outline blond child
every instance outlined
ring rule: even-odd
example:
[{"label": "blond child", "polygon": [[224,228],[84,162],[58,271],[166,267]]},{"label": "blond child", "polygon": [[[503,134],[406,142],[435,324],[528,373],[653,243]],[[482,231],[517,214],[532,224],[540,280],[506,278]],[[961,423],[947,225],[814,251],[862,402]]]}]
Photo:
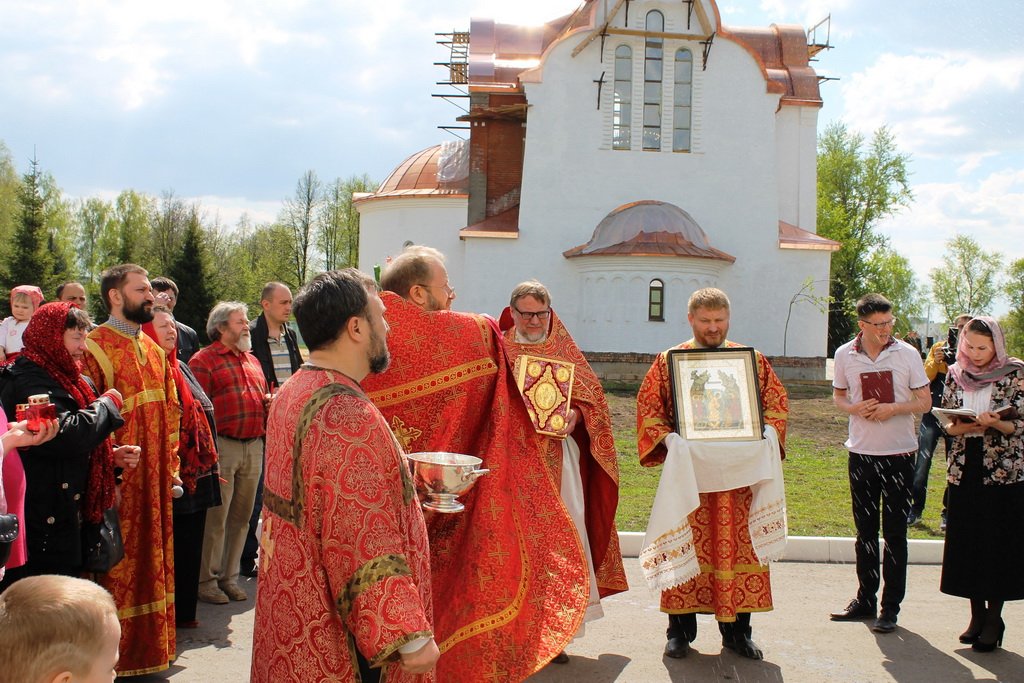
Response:
[{"label": "blond child", "polygon": [[10,300],[12,315],[0,322],[0,362],[12,360],[20,353],[23,347],[22,336],[34,311],[44,300],[43,294],[40,288],[32,285],[18,285],[11,290]]},{"label": "blond child", "polygon": [[114,602],[110,594],[97,584],[83,579],[57,575],[45,575],[25,578],[11,585],[0,597],[0,683],[110,683],[114,680],[121,631]]}]

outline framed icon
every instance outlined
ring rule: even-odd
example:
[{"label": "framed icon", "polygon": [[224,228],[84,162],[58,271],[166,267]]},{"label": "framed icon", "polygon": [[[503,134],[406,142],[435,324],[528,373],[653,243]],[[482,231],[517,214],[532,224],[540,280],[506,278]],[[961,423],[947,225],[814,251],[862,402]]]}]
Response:
[{"label": "framed icon", "polygon": [[674,402],[676,430],[684,438],[690,440],[723,441],[751,441],[763,438],[764,427],[754,349],[746,347],[707,349],[671,349],[667,355]]}]

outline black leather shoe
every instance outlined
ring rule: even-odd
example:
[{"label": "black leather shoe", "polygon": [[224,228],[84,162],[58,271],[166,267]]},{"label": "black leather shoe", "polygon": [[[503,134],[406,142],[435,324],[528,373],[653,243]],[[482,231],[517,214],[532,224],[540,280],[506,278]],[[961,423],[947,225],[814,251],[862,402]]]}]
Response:
[{"label": "black leather shoe", "polygon": [[680,637],[669,637],[664,652],[665,656],[673,658],[685,658],[690,650],[689,642],[686,638]]},{"label": "black leather shoe", "polygon": [[567,664],[570,660],[568,655],[563,651],[562,651],[553,658],[552,661],[553,663],[562,664]]},{"label": "black leather shoe", "polygon": [[731,650],[744,657],[756,660],[763,660],[763,654],[761,650],[752,640],[749,634],[740,633],[736,633],[730,638],[723,635],[723,646]]},{"label": "black leather shoe", "polygon": [[884,609],[874,623],[872,630],[877,633],[890,633],[896,630],[897,616],[894,614]]},{"label": "black leather shoe", "polygon": [[876,609],[874,605],[870,605],[855,598],[842,610],[829,614],[832,621],[845,621],[871,619],[875,617],[876,613]]}]

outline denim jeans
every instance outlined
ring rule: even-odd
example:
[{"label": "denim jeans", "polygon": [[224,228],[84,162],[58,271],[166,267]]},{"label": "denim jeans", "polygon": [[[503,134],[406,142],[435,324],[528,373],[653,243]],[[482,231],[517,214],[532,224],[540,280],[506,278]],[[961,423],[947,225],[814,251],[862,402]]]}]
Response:
[{"label": "denim jeans", "polygon": [[912,489],[912,509],[919,517],[923,511],[926,502],[928,478],[934,452],[943,433],[937,420],[933,414],[929,412],[923,415],[920,424],[918,438],[918,448],[915,462]]}]

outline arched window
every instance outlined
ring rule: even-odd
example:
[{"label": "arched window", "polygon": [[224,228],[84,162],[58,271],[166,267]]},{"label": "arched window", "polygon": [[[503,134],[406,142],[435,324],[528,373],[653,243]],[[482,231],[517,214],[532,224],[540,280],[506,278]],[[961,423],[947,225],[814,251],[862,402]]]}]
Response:
[{"label": "arched window", "polygon": [[649,289],[648,317],[649,321],[664,321],[664,287],[663,282],[659,279],[654,279],[650,282]]},{"label": "arched window", "polygon": [[[661,150],[661,123],[663,60],[663,37],[647,35],[645,43],[644,106],[643,115],[643,126],[642,149],[647,150]],[[646,32],[664,33],[664,16],[657,10],[646,13]]]},{"label": "arched window", "polygon": [[687,49],[679,49],[675,55],[674,102],[673,125],[673,152],[689,152],[691,148],[691,118],[693,57],[691,52]]},{"label": "arched window", "polygon": [[632,82],[632,49],[625,45],[621,45],[615,51],[614,89],[613,110],[613,149],[620,149],[627,150],[631,148]]}]

